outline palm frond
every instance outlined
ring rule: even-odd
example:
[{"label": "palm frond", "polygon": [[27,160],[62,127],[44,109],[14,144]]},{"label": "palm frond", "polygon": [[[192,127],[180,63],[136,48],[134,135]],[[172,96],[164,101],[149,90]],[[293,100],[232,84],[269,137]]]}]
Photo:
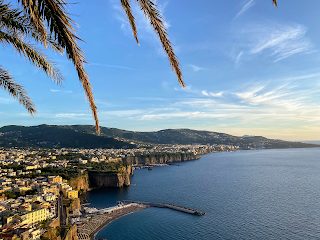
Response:
[{"label": "palm frond", "polygon": [[45,24],[39,13],[37,6],[37,2],[36,1],[28,0],[18,0],[19,3],[20,1],[22,5],[25,12],[29,19],[31,25],[37,30],[36,32],[40,35],[40,39],[45,47],[47,47],[47,43],[46,40],[48,37],[47,31],[45,25]]},{"label": "palm frond", "polygon": [[30,24],[30,19],[21,11],[17,9],[12,8],[10,4],[5,4],[0,0],[0,27],[2,30],[6,29],[6,32],[16,32],[25,35],[25,37],[32,39],[37,43],[43,44],[47,49],[47,45],[53,50],[60,53],[63,53],[63,49],[55,42],[55,39],[50,36],[46,35],[45,40],[43,37],[37,30],[34,26]]},{"label": "palm frond", "polygon": [[277,7],[278,7],[277,2],[276,0],[272,0],[274,5]]},{"label": "palm frond", "polygon": [[37,113],[34,103],[31,100],[27,95],[27,93],[24,88],[20,85],[14,82],[8,71],[4,70],[1,65],[0,68],[0,87],[1,87],[5,90],[12,96],[18,100],[20,104],[26,108],[29,113],[33,116]]},{"label": "palm frond", "polygon": [[160,12],[156,9],[156,5],[150,0],[136,0],[139,4],[145,15],[150,21],[150,22],[159,38],[163,48],[166,53],[172,68],[175,72],[177,77],[178,77],[179,83],[181,87],[185,88],[185,86],[184,82],[182,78],[182,72],[180,68],[180,64],[175,53],[171,43],[168,38],[168,33],[163,21],[163,17],[162,17]]},{"label": "palm frond", "polygon": [[55,42],[61,47],[65,49],[67,57],[71,60],[76,68],[78,75],[80,81],[83,87],[89,102],[92,113],[95,120],[96,129],[98,134],[100,134],[99,122],[97,114],[97,108],[95,104],[94,99],[92,92],[92,87],[87,74],[84,69],[84,65],[86,62],[84,55],[84,53],[78,45],[77,40],[81,40],[75,35],[75,31],[72,25],[76,23],[67,14],[64,7],[67,3],[63,0],[39,0],[35,1],[27,0],[17,0],[20,2],[27,13],[30,14],[30,17],[36,26],[36,20],[33,18],[40,19],[44,19],[47,23],[50,33],[56,40]]},{"label": "palm frond", "polygon": [[0,2],[0,25],[2,29],[5,28],[11,30],[19,31],[19,32],[27,34],[30,30],[30,26],[29,22],[27,18],[23,16],[22,12],[17,9],[15,9],[11,8],[9,4],[6,4],[1,1]]},{"label": "palm frond", "polygon": [[55,68],[55,64],[51,61],[47,59],[45,55],[38,49],[37,49],[26,43],[15,33],[11,33],[11,34],[4,32],[0,30],[0,43],[7,43],[13,45],[13,46],[18,53],[24,56],[34,65],[45,72],[51,79],[57,83],[57,84],[62,85],[63,77],[62,73],[57,69]]},{"label": "palm frond", "polygon": [[126,14],[129,22],[131,26],[133,34],[138,45],[140,46],[137,36],[137,29],[135,23],[135,19],[132,13],[131,5],[130,4],[130,0],[120,0],[123,10]]}]

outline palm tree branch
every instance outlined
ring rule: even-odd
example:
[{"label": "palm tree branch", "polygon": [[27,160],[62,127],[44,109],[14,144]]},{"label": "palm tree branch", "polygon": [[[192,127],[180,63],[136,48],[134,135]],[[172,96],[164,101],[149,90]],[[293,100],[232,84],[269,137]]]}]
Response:
[{"label": "palm tree branch", "polygon": [[163,21],[163,17],[162,17],[160,12],[156,9],[156,5],[150,0],[136,0],[139,4],[145,15],[150,21],[151,24],[159,38],[163,48],[166,53],[172,68],[175,72],[177,77],[178,77],[179,83],[181,87],[185,88],[185,86],[184,82],[182,78],[182,72],[180,68],[180,64],[175,53],[171,43],[169,39],[168,38],[168,33]]},{"label": "palm tree branch", "polygon": [[9,4],[5,4],[2,2],[0,2],[0,23],[2,28],[6,28],[12,30],[19,31],[26,34],[30,32],[30,26],[29,22],[26,17],[23,16],[21,11],[17,9],[12,9]]},{"label": "palm tree branch", "polygon": [[1,65],[0,68],[0,87],[1,87],[5,90],[12,96],[17,99],[20,104],[26,108],[29,113],[33,116],[37,113],[36,109],[34,104],[28,96],[26,90],[20,85],[14,82],[8,71],[4,70]]},{"label": "palm tree branch", "polygon": [[30,3],[31,0],[18,0],[26,10],[26,11],[30,13],[37,14],[46,21],[51,35],[53,35],[57,42],[59,46],[65,49],[67,57],[71,60],[76,68],[78,75],[80,81],[83,87],[87,97],[89,101],[90,107],[95,120],[96,129],[98,134],[100,134],[99,122],[97,114],[97,108],[95,104],[92,92],[92,87],[87,74],[84,69],[84,65],[86,62],[84,55],[84,53],[78,45],[77,40],[81,40],[75,34],[72,24],[76,23],[69,17],[64,8],[67,3],[63,0],[39,0],[36,2]]},{"label": "palm tree branch", "polygon": [[272,0],[274,5],[277,7],[278,7],[277,2],[276,0]]},{"label": "palm tree branch", "polygon": [[45,36],[47,37],[45,40],[33,25],[30,25],[30,21],[28,17],[21,11],[17,9],[12,8],[9,4],[5,4],[1,2],[0,3],[0,28],[5,29],[10,32],[18,32],[27,36],[28,37],[32,38],[35,42],[43,44],[46,47],[48,44],[51,48],[51,49],[62,54],[63,50],[55,41],[55,39],[50,36]]},{"label": "palm tree branch", "polygon": [[62,85],[63,77],[62,73],[57,69],[55,67],[55,63],[50,60],[48,60],[44,54],[39,50],[26,43],[22,41],[18,35],[14,33],[10,34],[2,31],[0,29],[0,43],[7,43],[13,45],[13,46],[18,53],[24,56],[34,65],[45,72],[51,79],[57,83],[57,84]]},{"label": "palm tree branch", "polygon": [[140,46],[137,36],[137,29],[135,23],[135,19],[132,13],[132,9],[130,4],[130,0],[120,0],[123,10],[126,14],[129,22],[131,26],[133,34],[138,45]]},{"label": "palm tree branch", "polygon": [[18,0],[19,3],[20,1],[26,14],[29,18],[30,24],[36,29],[37,33],[41,36],[40,39],[45,47],[47,47],[47,42],[45,41],[48,37],[47,31],[45,25],[43,21],[43,18],[40,17],[38,10],[38,8],[36,8],[36,1],[30,0]]}]

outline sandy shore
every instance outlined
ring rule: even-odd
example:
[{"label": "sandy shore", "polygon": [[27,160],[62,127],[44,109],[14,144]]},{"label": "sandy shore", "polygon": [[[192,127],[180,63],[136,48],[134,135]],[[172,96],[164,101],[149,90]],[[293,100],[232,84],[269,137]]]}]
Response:
[{"label": "sandy shore", "polygon": [[[81,231],[82,233],[86,232],[89,239],[94,240],[98,232],[107,225],[114,220],[124,215],[137,211],[147,208],[148,208],[148,206],[142,205],[138,205],[134,206],[131,206],[123,209],[117,210],[111,213],[105,214],[93,214],[92,217],[93,221],[95,221],[93,224],[95,225],[93,229],[88,227],[87,229]],[[81,239],[88,239],[88,238],[84,236],[80,237],[79,232],[78,233],[78,238]],[[90,224],[90,220],[89,222],[88,226]]]}]

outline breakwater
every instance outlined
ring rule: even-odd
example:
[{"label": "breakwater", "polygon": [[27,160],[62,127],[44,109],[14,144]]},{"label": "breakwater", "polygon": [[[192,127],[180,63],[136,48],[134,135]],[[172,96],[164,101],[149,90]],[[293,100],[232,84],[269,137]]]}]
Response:
[{"label": "breakwater", "polygon": [[143,205],[152,207],[167,208],[178,211],[183,212],[190,214],[197,215],[203,215],[206,213],[201,211],[200,211],[189,208],[188,208],[181,206],[165,203],[155,203],[147,202],[135,201],[127,200],[117,201],[118,204],[125,203],[125,204],[134,203]]}]

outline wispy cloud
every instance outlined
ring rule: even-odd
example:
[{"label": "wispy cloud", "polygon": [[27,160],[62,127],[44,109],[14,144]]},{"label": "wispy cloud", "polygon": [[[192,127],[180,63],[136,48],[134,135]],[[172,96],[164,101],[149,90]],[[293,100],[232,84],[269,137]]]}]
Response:
[{"label": "wispy cloud", "polygon": [[235,19],[241,15],[251,7],[255,4],[254,0],[250,0],[249,2],[245,4],[235,17],[234,19]]},{"label": "wispy cloud", "polygon": [[65,113],[61,114],[56,114],[55,117],[58,118],[76,118],[81,116],[85,116],[88,114],[84,114],[70,113]]},{"label": "wispy cloud", "polygon": [[208,96],[217,97],[222,97],[223,96],[223,92],[222,91],[217,93],[209,92],[209,93],[205,90],[204,90],[200,93],[202,93],[202,95],[206,96],[210,97]]},{"label": "wispy cloud", "polygon": [[56,89],[50,89],[51,92],[55,93],[59,92],[66,93],[72,93],[72,90],[66,90],[64,91]]},{"label": "wispy cloud", "polygon": [[209,96],[208,92],[204,90],[200,93],[202,93],[202,95]]},{"label": "wispy cloud", "polygon": [[235,65],[237,68],[239,66],[241,58],[243,54],[243,51],[241,51],[237,56],[236,58]]},{"label": "wispy cloud", "polygon": [[248,54],[254,55],[266,53],[270,56],[274,57],[274,62],[279,61],[295,54],[304,52],[306,53],[312,50],[313,44],[305,37],[307,30],[305,26],[297,24],[293,25],[282,25],[273,23],[269,26],[256,26],[250,31],[246,33],[246,37],[250,39],[249,49]]},{"label": "wispy cloud", "polygon": [[217,97],[222,97],[223,96],[223,92],[222,91],[220,92],[216,93],[210,92],[210,94],[209,92],[210,96]]},{"label": "wispy cloud", "polygon": [[14,102],[14,99],[12,98],[6,98],[0,97],[0,103],[3,104],[9,104]]},{"label": "wispy cloud", "polygon": [[197,72],[198,71],[203,70],[205,69],[198,66],[191,64],[188,65],[193,69],[193,71]]},{"label": "wispy cloud", "polygon": [[92,66],[98,66],[105,67],[116,68],[120,69],[133,70],[138,70],[136,69],[131,68],[124,66],[112,65],[108,64],[92,63],[89,64]]}]

